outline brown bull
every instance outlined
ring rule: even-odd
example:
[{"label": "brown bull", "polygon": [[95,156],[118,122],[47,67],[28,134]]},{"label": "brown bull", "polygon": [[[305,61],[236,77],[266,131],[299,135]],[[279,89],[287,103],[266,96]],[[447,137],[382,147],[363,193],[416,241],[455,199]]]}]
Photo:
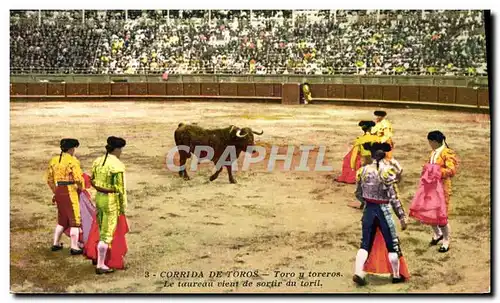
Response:
[{"label": "brown bull", "polygon": [[[194,153],[196,146],[209,146],[214,150],[214,154],[211,160],[216,165],[227,147],[233,147],[236,151],[236,157],[238,157],[242,151],[246,151],[247,147],[255,144],[253,134],[262,135],[263,131],[259,133],[254,131],[250,128],[239,128],[233,125],[220,129],[205,129],[199,126],[192,124],[186,124],[180,123],[174,134],[175,142],[177,147],[183,145],[189,147],[189,152],[181,150],[179,150],[180,162],[180,166],[185,166],[187,159],[191,157],[191,153]],[[225,165],[227,169],[230,183],[237,183],[233,177],[230,165]],[[185,179],[190,180],[185,167],[179,171],[179,175]],[[224,167],[222,166],[210,177],[210,181],[214,181],[218,176]],[[231,161],[230,156],[221,160]]]}]

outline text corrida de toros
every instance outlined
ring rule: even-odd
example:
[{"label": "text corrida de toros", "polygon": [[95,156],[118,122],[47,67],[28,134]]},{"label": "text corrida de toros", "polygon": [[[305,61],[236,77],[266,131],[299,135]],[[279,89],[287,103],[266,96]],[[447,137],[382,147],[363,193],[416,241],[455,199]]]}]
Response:
[{"label": "text corrida de toros", "polygon": [[254,278],[259,276],[258,270],[253,271],[209,271],[208,275],[202,271],[162,271],[160,274],[160,278],[176,279],[189,278],[202,278],[206,277],[213,278],[223,278],[221,277],[228,278]]}]

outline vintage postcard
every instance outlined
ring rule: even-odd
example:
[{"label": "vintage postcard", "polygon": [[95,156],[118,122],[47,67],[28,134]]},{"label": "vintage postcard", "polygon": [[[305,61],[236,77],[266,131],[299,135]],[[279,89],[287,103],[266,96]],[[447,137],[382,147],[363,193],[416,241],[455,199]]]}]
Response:
[{"label": "vintage postcard", "polygon": [[316,10],[182,10],[162,9],[140,10],[25,10],[10,10],[10,289],[12,293],[108,293],[207,294],[304,293],[329,294],[390,293],[489,294],[491,285],[491,133],[489,77],[490,11],[477,10],[352,10],[338,9]]}]

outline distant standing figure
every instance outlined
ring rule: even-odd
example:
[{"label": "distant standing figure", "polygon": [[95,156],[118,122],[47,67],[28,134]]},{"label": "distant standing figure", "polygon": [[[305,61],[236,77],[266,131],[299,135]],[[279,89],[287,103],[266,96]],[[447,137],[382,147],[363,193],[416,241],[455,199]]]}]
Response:
[{"label": "distant standing figure", "polygon": [[300,94],[301,96],[301,100],[304,104],[308,104],[312,102],[312,96],[310,86],[306,81],[303,85],[302,83]]}]

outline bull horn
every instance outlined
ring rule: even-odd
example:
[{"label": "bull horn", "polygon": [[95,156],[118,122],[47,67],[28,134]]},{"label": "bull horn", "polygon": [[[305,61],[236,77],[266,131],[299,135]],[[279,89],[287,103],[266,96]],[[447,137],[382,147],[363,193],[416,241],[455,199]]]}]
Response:
[{"label": "bull horn", "polygon": [[230,130],[229,133],[232,133],[233,131],[236,127],[237,126],[232,125]]},{"label": "bull horn", "polygon": [[260,133],[253,131],[251,132],[254,134],[258,135],[262,135],[263,133],[263,129]]},{"label": "bull horn", "polygon": [[236,136],[240,138],[243,138],[247,136],[248,134],[247,132],[245,135],[241,135],[241,130],[239,130],[236,132]]}]

